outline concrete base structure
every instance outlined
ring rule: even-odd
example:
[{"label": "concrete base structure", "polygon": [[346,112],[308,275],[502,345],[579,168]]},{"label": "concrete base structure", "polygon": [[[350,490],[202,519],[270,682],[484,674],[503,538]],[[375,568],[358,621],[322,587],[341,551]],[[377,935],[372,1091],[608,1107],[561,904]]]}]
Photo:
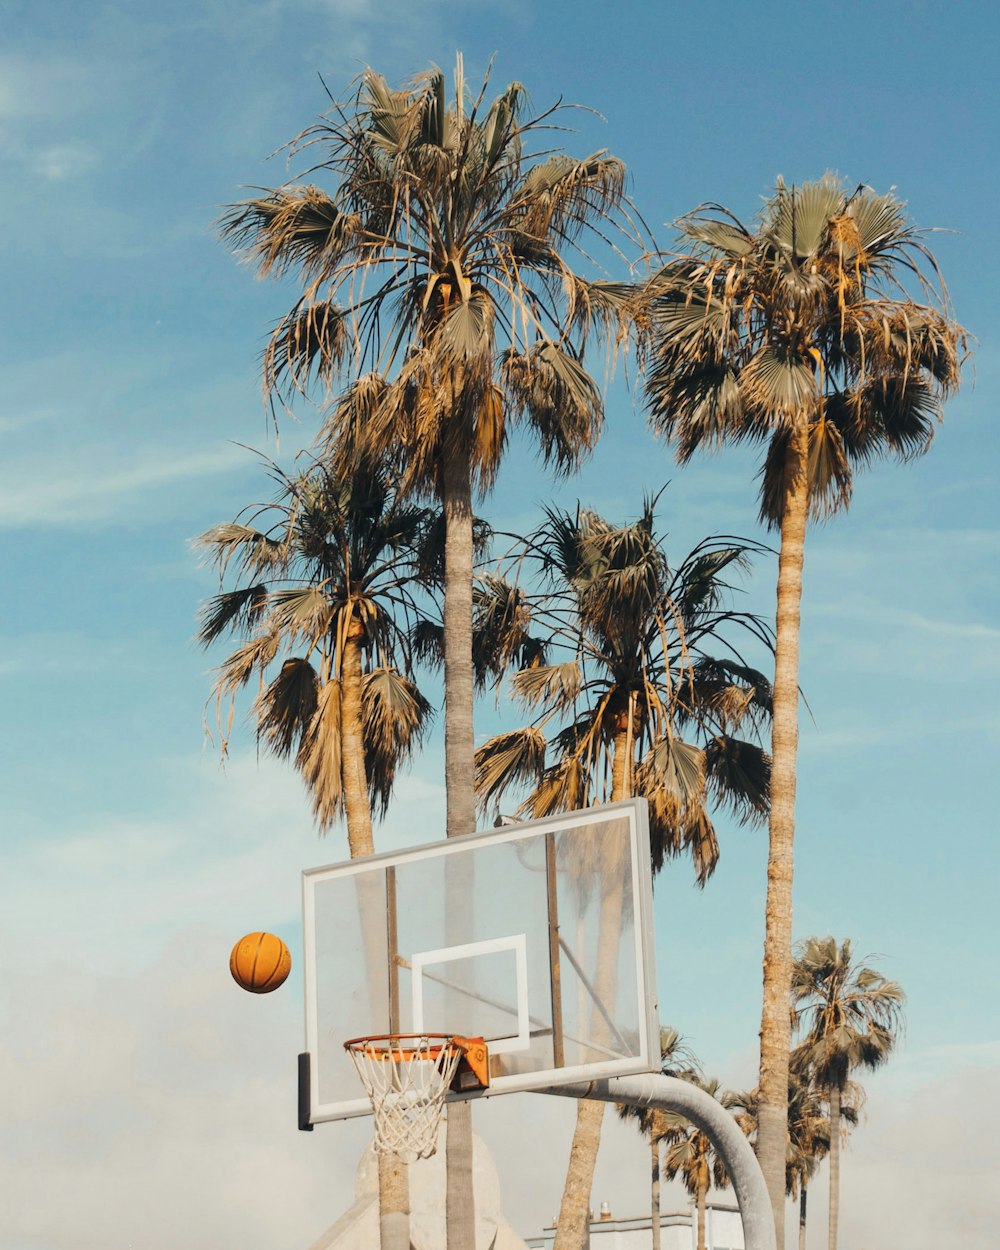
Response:
[{"label": "concrete base structure", "polygon": [[[410,1238],[412,1250],[446,1250],[445,1199],[445,1135],[442,1126],[437,1153],[429,1159],[412,1164],[409,1170],[411,1215],[410,1220]],[[378,1174],[373,1146],[369,1145],[360,1159],[355,1182],[355,1201],[343,1215],[312,1244],[309,1250],[379,1250]],[[474,1135],[473,1167],[476,1210],[476,1250],[527,1250],[526,1244],[502,1216],[499,1178],[494,1162],[482,1140]]]},{"label": "concrete base structure", "polygon": [[[648,1250],[651,1242],[651,1217],[619,1218],[603,1214],[590,1224],[589,1241],[590,1250]],[[706,1241],[708,1250],[744,1250],[743,1227],[738,1207],[734,1204],[712,1202],[706,1206]],[[660,1218],[662,1250],[695,1250],[697,1242],[697,1227],[694,1210],[663,1213]],[[538,1236],[528,1238],[526,1244],[529,1250],[548,1250],[552,1246],[556,1229],[551,1225]]]}]

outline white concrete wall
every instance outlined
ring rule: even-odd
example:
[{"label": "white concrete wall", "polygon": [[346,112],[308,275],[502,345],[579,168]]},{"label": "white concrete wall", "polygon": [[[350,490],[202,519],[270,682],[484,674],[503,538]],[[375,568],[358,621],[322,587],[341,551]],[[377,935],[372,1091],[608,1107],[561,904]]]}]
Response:
[{"label": "white concrete wall", "polygon": [[[590,1250],[649,1250],[651,1234],[650,1216],[592,1222],[590,1228]],[[708,1250],[744,1250],[745,1245],[741,1218],[737,1206],[728,1204],[709,1204],[706,1211],[706,1241]],[[691,1210],[686,1213],[669,1213],[661,1216],[661,1245],[664,1250],[696,1250],[697,1239],[695,1213]],[[548,1228],[539,1235],[527,1238],[526,1245],[534,1250],[550,1250],[554,1237],[554,1229]]]}]

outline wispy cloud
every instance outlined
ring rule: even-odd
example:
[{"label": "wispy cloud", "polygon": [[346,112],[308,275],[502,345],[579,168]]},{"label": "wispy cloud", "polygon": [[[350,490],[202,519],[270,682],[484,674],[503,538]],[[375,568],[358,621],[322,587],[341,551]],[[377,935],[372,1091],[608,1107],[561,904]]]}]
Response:
[{"label": "wispy cloud", "polygon": [[247,468],[247,454],[244,449],[230,445],[210,451],[188,451],[179,454],[171,449],[149,450],[130,462],[107,466],[90,455],[75,464],[63,464],[40,472],[28,480],[15,469],[0,470],[0,527],[11,529],[101,521],[120,513],[122,509],[149,494],[177,484]]},{"label": "wispy cloud", "polygon": [[90,171],[99,163],[99,154],[93,145],[80,142],[44,147],[35,152],[32,158],[32,166],[35,172],[50,181],[62,181],[72,178],[76,178]]}]

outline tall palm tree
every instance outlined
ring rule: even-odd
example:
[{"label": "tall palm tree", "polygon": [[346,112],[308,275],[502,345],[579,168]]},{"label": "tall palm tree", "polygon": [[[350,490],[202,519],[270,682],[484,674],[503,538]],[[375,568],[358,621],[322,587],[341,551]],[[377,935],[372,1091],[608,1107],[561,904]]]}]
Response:
[{"label": "tall palm tree", "polygon": [[[537,714],[531,725],[490,738],[476,753],[477,789],[484,806],[513,786],[530,786],[518,814],[538,817],[639,794],[648,801],[654,871],[683,849],[691,853],[700,884],[712,873],[719,853],[709,808],[712,801],[729,805],[742,820],[763,820],[767,807],[768,759],[758,744],[734,736],[741,727],[757,732],[771,708],[768,682],[735,651],[735,634],[768,643],[768,635],[753,616],[727,607],[726,570],[745,566],[751,548],[734,540],[706,540],[672,570],[655,529],[653,501],[647,501],[639,518],[630,525],[614,526],[591,511],[548,512],[546,522],[515,558],[539,566],[543,590],[531,597],[497,576],[479,588],[479,622],[495,643],[483,660],[500,666],[519,656],[525,663],[511,680],[515,695]],[[583,1099],[579,1104],[554,1250],[574,1249],[584,1237],[604,1104]],[[614,864],[602,870],[601,936],[619,931],[622,899]],[[613,980],[598,997],[612,998]]]},{"label": "tall palm tree", "polygon": [[[709,1190],[713,1184],[718,1188],[729,1187],[729,1178],[722,1159],[708,1134],[681,1116],[671,1113],[662,1113],[670,1131],[664,1156],[664,1173],[669,1180],[679,1176],[690,1196],[695,1200],[696,1212],[697,1250],[706,1250],[706,1201]],[[728,1105],[729,1097],[725,1091],[720,1091],[719,1082],[713,1078],[693,1080],[704,1092],[718,1099],[724,1106]]]},{"label": "tall palm tree", "polygon": [[[253,707],[259,737],[278,757],[292,757],[308,788],[318,826],[322,831],[344,816],[351,858],[374,854],[372,811],[386,812],[398,766],[407,759],[428,726],[431,708],[409,676],[409,631],[424,619],[412,590],[417,579],[427,582],[427,568],[434,555],[435,519],[431,511],[402,502],[387,473],[368,464],[345,482],[316,463],[294,477],[270,466],[280,488],[277,500],[207,531],[198,541],[225,580],[234,567],[236,585],[217,594],[202,610],[198,638],[207,647],[226,634],[245,639],[221,666],[215,689],[219,704],[230,700],[230,726],[236,694],[257,676],[260,688]],[[404,1163],[380,1154],[378,1162],[381,1229],[385,1250],[407,1250],[409,1243],[408,1173]]]},{"label": "tall palm tree", "polygon": [[604,415],[601,394],[581,363],[589,330],[617,323],[624,288],[581,278],[570,262],[586,256],[580,237],[588,234],[600,245],[616,230],[633,238],[621,162],[601,151],[578,161],[549,145],[557,107],[529,117],[525,87],[514,82],[487,104],[488,73],[477,96],[467,90],[459,57],[453,98],[447,100],[444,74],[434,69],[398,91],[370,69],[361,75],[355,94],[305,131],[290,147],[313,162],[309,175],[333,182],[329,191],[312,184],[282,186],[233,206],[222,221],[223,236],[248,253],[261,275],[298,275],[303,293],[271,335],[264,357],[264,387],[272,398],[320,390],[346,374],[354,382],[326,414],[325,437],[329,453],[350,463],[358,452],[404,458],[404,488],[439,497],[446,521],[445,655],[448,834],[474,830],[471,630],[473,489],[488,490],[496,477],[512,426],[526,421],[547,461],[568,472],[594,444]]},{"label": "tall palm tree", "polygon": [[[359,450],[405,457],[405,488],[436,495],[443,507],[446,527],[444,633],[447,835],[475,830],[472,644],[473,490],[487,491],[495,480],[511,428],[523,421],[533,430],[545,460],[568,472],[594,444],[603,418],[603,398],[581,362],[589,331],[618,325],[623,288],[582,278],[571,262],[587,258],[583,238],[604,251],[616,232],[633,239],[622,162],[601,151],[576,160],[551,147],[558,106],[531,117],[524,86],[513,82],[488,104],[489,72],[477,94],[467,91],[461,57],[457,59],[454,96],[447,100],[444,74],[435,68],[398,91],[370,69],[361,74],[355,93],[298,137],[291,149],[313,161],[309,174],[333,182],[329,191],[310,183],[276,188],[232,207],[223,220],[223,234],[248,253],[261,275],[297,275],[303,293],[274,330],[264,356],[264,385],[270,396],[308,392],[345,374],[354,380],[343,402],[333,405],[325,429],[328,452],[350,466]],[[471,1249],[475,1237],[471,1195],[471,1108],[462,1102],[451,1107],[447,1129],[465,1142],[448,1157],[463,1160],[464,1183],[452,1186],[457,1164],[449,1164],[449,1221],[454,1247]]]},{"label": "tall palm tree", "polygon": [[905,996],[901,986],[854,958],[850,939],[838,944],[834,937],[811,938],[799,944],[793,966],[792,995],[795,1028],[804,1034],[795,1051],[795,1065],[810,1071],[817,1086],[829,1103],[830,1150],[829,1250],[836,1250],[838,1229],[840,1134],[845,1092],[848,1088],[850,1073],[860,1068],[875,1070],[888,1060],[902,1027]]},{"label": "tall palm tree", "polygon": [[[660,1250],[661,1243],[660,1158],[662,1145],[677,1129],[666,1121],[665,1113],[655,1108],[619,1104],[615,1109],[621,1120],[634,1123],[642,1135],[648,1139],[650,1149],[651,1203],[651,1250]],[[700,1066],[696,1057],[677,1030],[667,1025],[660,1028],[661,1073],[675,1077],[700,1076]]]},{"label": "tall palm tree", "polygon": [[846,187],[830,176],[798,187],[777,186],[754,227],[745,226],[724,208],[710,204],[681,221],[679,250],[645,287],[639,313],[648,364],[646,389],[653,426],[675,443],[679,461],[732,440],[766,444],[759,509],[764,523],[780,531],[772,751],[772,778],[760,1062],[761,1114],[759,1157],[771,1196],[781,1250],[785,1128],[790,1038],[787,1004],[791,975],[792,889],[797,736],[798,642],[806,520],[826,517],[850,504],[854,470],[886,455],[907,460],[927,450],[945,396],[958,385],[966,338],[951,315],[933,256],[894,195]]}]

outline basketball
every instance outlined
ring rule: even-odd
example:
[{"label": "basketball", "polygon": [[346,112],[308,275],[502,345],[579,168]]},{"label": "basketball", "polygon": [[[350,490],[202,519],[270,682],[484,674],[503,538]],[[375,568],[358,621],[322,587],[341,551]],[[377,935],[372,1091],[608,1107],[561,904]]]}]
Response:
[{"label": "basketball", "polygon": [[283,984],[291,970],[291,955],[285,943],[275,935],[267,932],[255,932],[242,937],[233,947],[230,958],[230,971],[235,981],[245,990],[258,994],[271,992]]}]

